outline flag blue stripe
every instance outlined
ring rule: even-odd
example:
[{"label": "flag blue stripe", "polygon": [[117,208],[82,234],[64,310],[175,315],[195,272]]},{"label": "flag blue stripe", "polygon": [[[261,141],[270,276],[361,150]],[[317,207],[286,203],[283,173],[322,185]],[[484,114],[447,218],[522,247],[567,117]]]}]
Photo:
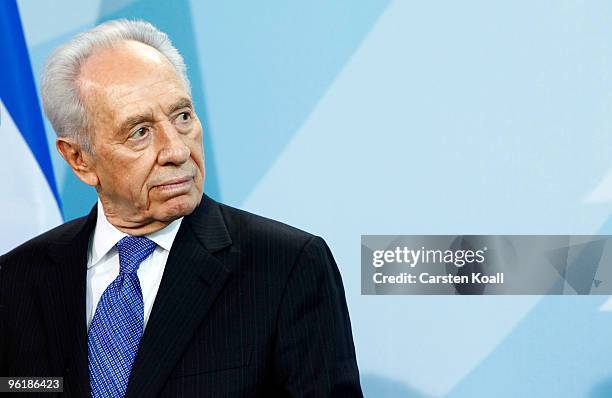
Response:
[{"label": "flag blue stripe", "polygon": [[0,63],[0,97],[5,105],[28,146],[35,157],[53,193],[59,208],[61,204],[55,180],[40,107],[34,82],[32,70],[17,6],[16,0],[1,0],[0,5],[0,47],[5,55]]}]

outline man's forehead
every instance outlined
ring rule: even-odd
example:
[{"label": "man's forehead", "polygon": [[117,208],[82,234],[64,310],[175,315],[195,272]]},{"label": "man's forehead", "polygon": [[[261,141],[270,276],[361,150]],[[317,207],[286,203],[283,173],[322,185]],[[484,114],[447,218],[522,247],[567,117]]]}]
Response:
[{"label": "man's forehead", "polygon": [[79,78],[79,85],[86,102],[97,109],[95,113],[100,114],[101,107],[111,112],[115,115],[143,111],[147,108],[157,107],[169,107],[181,98],[190,97],[186,85],[174,68],[161,53],[149,46],[135,42],[126,42],[118,47],[101,49],[91,55],[83,65]]},{"label": "man's forehead", "polygon": [[180,80],[172,78],[163,78],[158,80],[154,79],[144,79],[119,85],[108,86],[104,88],[106,99],[113,104],[117,104],[124,108],[133,106],[138,107],[143,105],[147,106],[148,103],[155,104],[159,103],[161,105],[173,103],[179,98],[188,96],[187,92]]},{"label": "man's forehead", "polygon": [[108,47],[101,47],[92,51],[80,67],[79,76],[80,79],[103,83],[136,76],[144,70],[148,71],[152,71],[160,69],[166,69],[173,70],[172,66],[165,56],[154,48],[146,44],[129,40],[131,41],[120,41]]},{"label": "man's forehead", "polygon": [[136,115],[164,113],[168,114],[179,108],[192,106],[190,95],[181,82],[175,79],[165,79],[163,80],[153,81],[149,84],[141,82],[132,84],[97,87],[91,85],[85,99],[88,108],[94,118],[103,119],[105,123],[111,123],[117,127],[127,119]]},{"label": "man's forehead", "polygon": [[110,89],[109,93],[120,91],[130,91],[130,87],[135,85],[139,82],[150,85],[165,80],[183,81],[174,67],[165,56],[151,46],[135,41],[123,41],[115,44],[111,47],[104,47],[94,50],[82,64],[79,72],[78,83],[86,90],[93,89],[97,91],[101,89]]},{"label": "man's forehead", "polygon": [[177,110],[184,108],[193,108],[191,98],[182,92],[169,92],[164,95],[139,98],[120,107],[115,107],[114,112],[114,118],[117,123],[122,123],[127,119],[135,116],[146,115],[155,115],[160,112],[167,115]]}]

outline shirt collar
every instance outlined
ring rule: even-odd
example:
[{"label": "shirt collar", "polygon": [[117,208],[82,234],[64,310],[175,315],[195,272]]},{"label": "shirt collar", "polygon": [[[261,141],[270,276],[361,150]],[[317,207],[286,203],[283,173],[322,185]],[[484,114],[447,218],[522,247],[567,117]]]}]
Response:
[{"label": "shirt collar", "polygon": [[[88,269],[97,264],[108,252],[112,250],[117,242],[127,235],[127,234],[119,230],[110,223],[107,219],[99,199],[97,205],[97,219],[92,241],[91,250],[91,260],[88,264]],[[175,238],[184,217],[175,220],[161,230],[145,235],[149,239],[156,243],[160,247],[166,251],[170,251]]]}]

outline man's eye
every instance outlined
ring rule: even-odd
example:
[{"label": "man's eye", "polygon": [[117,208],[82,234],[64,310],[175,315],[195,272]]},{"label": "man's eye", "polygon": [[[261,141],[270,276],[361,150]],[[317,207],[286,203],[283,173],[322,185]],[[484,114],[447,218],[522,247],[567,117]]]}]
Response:
[{"label": "man's eye", "polygon": [[190,121],[191,117],[191,114],[188,112],[183,112],[178,115],[177,120],[180,122],[186,122]]},{"label": "man's eye", "polygon": [[147,135],[148,131],[148,129],[144,127],[142,127],[137,130],[130,135],[130,139],[139,139]]}]

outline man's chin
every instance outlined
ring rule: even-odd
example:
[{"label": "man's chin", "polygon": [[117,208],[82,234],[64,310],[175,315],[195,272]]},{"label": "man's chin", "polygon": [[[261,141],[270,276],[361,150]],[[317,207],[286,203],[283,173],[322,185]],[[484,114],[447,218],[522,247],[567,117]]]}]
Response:
[{"label": "man's chin", "polygon": [[160,221],[168,222],[190,214],[195,210],[201,199],[200,195],[189,194],[191,195],[182,195],[169,199],[158,205],[158,207],[154,212],[154,218]]}]

